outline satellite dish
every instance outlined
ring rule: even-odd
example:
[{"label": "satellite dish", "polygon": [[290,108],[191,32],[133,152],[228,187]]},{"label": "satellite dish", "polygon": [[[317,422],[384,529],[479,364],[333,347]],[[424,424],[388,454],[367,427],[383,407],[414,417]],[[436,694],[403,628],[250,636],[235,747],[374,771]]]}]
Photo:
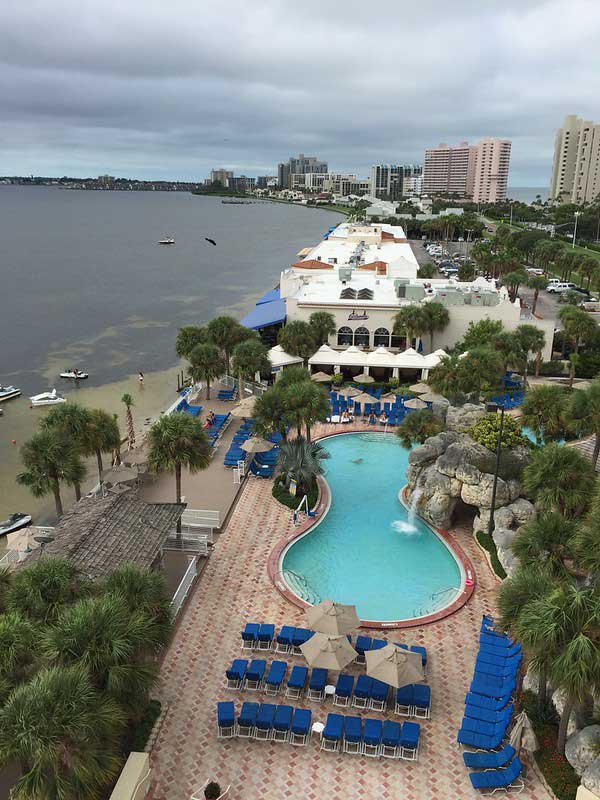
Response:
[{"label": "satellite dish", "polygon": [[55,538],[54,536],[42,535],[38,535],[33,537],[36,542],[43,546],[44,545],[53,542]]}]

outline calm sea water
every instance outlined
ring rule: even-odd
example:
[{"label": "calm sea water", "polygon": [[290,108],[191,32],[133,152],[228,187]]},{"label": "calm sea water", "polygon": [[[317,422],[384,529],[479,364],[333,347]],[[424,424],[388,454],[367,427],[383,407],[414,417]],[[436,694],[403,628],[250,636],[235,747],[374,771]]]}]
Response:
[{"label": "calm sea water", "polygon": [[[227,312],[241,318],[251,307],[254,300],[277,282],[281,268],[293,262],[300,249],[316,242],[340,216],[330,212],[272,203],[226,206],[217,198],[204,198],[181,193],[88,192],[46,188],[0,186],[0,285],[3,299],[0,316],[0,384],[12,383],[23,389],[24,397],[3,404],[4,414],[0,419],[0,519],[15,509],[34,511],[48,508],[13,482],[19,467],[18,447],[34,430],[43,409],[29,410],[27,396],[55,386],[86,405],[118,411],[122,392],[136,390],[136,411],[139,417],[155,414],[172,401],[177,361],[174,351],[175,334],[181,325],[206,322],[217,313]],[[85,386],[76,387],[57,377],[65,366],[76,366],[91,373]],[[137,370],[146,373],[144,393],[137,392]],[[177,241],[169,248],[155,243],[167,234]],[[204,240],[205,236],[217,241],[216,248]]]},{"label": "calm sea water", "polygon": [[507,194],[510,199],[516,200],[527,203],[531,203],[535,200],[537,195],[540,195],[544,202],[548,197],[548,186],[536,187],[513,187],[509,186],[507,190]]}]

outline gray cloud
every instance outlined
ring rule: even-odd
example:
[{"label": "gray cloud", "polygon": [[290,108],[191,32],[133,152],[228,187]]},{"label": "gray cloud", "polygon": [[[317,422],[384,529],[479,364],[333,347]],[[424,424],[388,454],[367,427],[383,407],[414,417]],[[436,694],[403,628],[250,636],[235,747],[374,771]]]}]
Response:
[{"label": "gray cloud", "polygon": [[7,1],[0,5],[0,174],[97,174],[102,172],[151,178],[174,177],[195,180],[206,175],[211,166],[224,165],[249,174],[272,173],[277,162],[300,150],[327,158],[332,168],[365,174],[374,161],[422,161],[424,147],[487,135],[513,138],[512,184],[535,185],[548,182],[555,129],[568,112],[598,118],[600,6],[593,0],[491,0],[478,4],[465,0],[408,2],[385,0],[371,6],[356,0],[303,1],[181,0],[53,0]]}]

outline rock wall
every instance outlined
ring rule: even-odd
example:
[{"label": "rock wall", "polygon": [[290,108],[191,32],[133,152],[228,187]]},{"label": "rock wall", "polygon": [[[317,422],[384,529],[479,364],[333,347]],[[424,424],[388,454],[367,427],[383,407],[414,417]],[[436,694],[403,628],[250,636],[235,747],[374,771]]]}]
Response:
[{"label": "rock wall", "polygon": [[[493,476],[496,455],[475,441],[466,433],[485,412],[483,406],[467,404],[461,407],[449,407],[446,416],[447,430],[426,440],[422,446],[410,452],[407,476],[410,501],[415,505],[420,515],[434,526],[445,529],[451,527],[454,513],[459,502],[476,508],[474,531],[487,530],[492,502]],[[509,575],[518,564],[509,547],[520,526],[535,516],[535,507],[521,496],[521,483],[517,478],[506,475],[505,479],[498,477],[494,518],[495,526],[494,537],[500,561]],[[511,473],[518,473],[529,459],[529,448],[521,447],[510,451]]]}]

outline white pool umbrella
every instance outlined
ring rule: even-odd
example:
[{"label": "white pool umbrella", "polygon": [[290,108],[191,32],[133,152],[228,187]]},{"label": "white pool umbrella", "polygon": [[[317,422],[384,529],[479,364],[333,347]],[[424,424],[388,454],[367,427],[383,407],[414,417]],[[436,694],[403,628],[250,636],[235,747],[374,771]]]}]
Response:
[{"label": "white pool umbrella", "polygon": [[351,386],[345,387],[337,391],[338,395],[348,398],[353,398],[361,394],[361,392],[358,388]]},{"label": "white pool umbrella", "polygon": [[253,436],[241,444],[241,449],[248,453],[257,453],[266,452],[270,450],[274,447],[273,443],[269,442],[262,438],[257,436]]},{"label": "white pool umbrella", "polygon": [[427,392],[429,393],[420,395],[419,399],[425,402],[430,403],[439,403],[443,402],[448,403],[448,400],[442,395],[431,392]]},{"label": "white pool umbrella", "polygon": [[332,375],[322,372],[318,372],[311,375],[311,380],[316,382],[320,382],[324,383],[332,381]]},{"label": "white pool umbrella", "polygon": [[373,396],[365,392],[360,393],[352,398],[355,404],[357,403],[361,404],[366,403],[374,403],[378,400]]},{"label": "white pool umbrella", "polygon": [[382,681],[396,688],[417,682],[422,681],[424,677],[421,654],[405,650],[394,644],[389,644],[382,648],[365,652],[366,662],[366,671],[367,675]]},{"label": "white pool umbrella", "polygon": [[346,605],[335,602],[329,599],[326,599],[317,605],[307,609],[305,613],[309,627],[314,630],[321,633],[332,636],[339,636],[346,634],[355,629],[359,626],[360,622],[354,605]]},{"label": "white pool umbrella", "polygon": [[315,667],[334,670],[341,670],[356,659],[358,654],[351,645],[346,636],[330,636],[318,632],[299,647],[311,667]]},{"label": "white pool umbrella", "polygon": [[353,378],[354,381],[358,383],[374,383],[375,379],[370,375],[366,373],[361,373]]},{"label": "white pool umbrella", "polygon": [[427,393],[431,391],[430,387],[426,384],[422,383],[417,383],[409,387],[411,391],[420,394]]},{"label": "white pool umbrella", "polygon": [[404,407],[412,409],[422,409],[427,408],[427,404],[417,397],[412,399],[404,402]]}]

